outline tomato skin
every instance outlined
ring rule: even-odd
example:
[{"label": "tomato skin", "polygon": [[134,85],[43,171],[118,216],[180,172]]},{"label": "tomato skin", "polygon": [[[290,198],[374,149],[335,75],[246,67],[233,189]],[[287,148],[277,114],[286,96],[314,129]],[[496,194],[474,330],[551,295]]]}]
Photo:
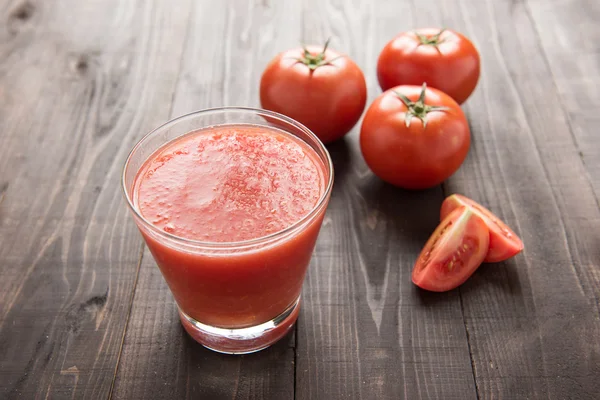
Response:
[{"label": "tomato skin", "polygon": [[467,100],[477,85],[480,74],[480,56],[472,42],[460,33],[450,30],[444,30],[439,37],[441,41],[437,46],[422,44],[416,32],[429,38],[439,33],[441,29],[426,28],[408,32],[403,32],[386,44],[379,56],[377,66],[377,75],[382,91],[398,85],[421,85],[424,81],[429,86],[445,92],[460,104]]},{"label": "tomato skin", "polygon": [[429,112],[425,129],[417,117],[412,118],[410,126],[406,128],[405,117],[407,108],[394,91],[401,92],[413,101],[417,100],[421,92],[421,87],[413,86],[398,86],[383,93],[371,104],[364,116],[360,134],[360,145],[363,156],[368,166],[378,177],[391,184],[407,189],[426,189],[440,184],[457,170],[466,158],[470,145],[470,132],[467,120],[459,105],[444,92],[427,87],[425,99],[426,104],[449,107],[444,111]]},{"label": "tomato skin", "polygon": [[451,290],[459,286],[467,280],[481,264],[487,252],[489,243],[489,231],[484,221],[471,209],[467,207],[459,207],[451,212],[440,224],[436,229],[424,247],[415,263],[412,274],[412,280],[414,284],[423,289],[431,291],[440,292]]},{"label": "tomato skin", "polygon": [[[342,137],[349,132],[358,121],[366,105],[367,91],[365,79],[361,70],[351,59],[328,48],[325,53],[325,60],[331,60],[331,64],[320,66],[313,70],[296,59],[303,57],[304,49],[298,48],[279,53],[267,66],[260,80],[260,101],[263,108],[284,114],[305,125],[319,137],[323,143],[330,143]],[[314,54],[320,53],[323,49],[315,46],[308,46],[307,49]]]},{"label": "tomato skin", "polygon": [[484,261],[490,263],[503,261],[514,256],[522,251],[524,247],[522,240],[499,218],[489,210],[473,200],[458,194],[453,194],[445,199],[442,205],[440,213],[440,219],[444,219],[448,215],[456,209],[462,207],[470,207],[480,217],[484,220],[489,229],[490,234],[489,249]]}]

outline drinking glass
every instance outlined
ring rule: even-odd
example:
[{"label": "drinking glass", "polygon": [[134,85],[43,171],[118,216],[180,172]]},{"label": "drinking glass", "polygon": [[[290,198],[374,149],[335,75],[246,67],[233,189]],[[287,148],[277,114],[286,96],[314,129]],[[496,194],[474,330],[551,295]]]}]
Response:
[{"label": "drinking glass", "polygon": [[[129,208],[141,233],[176,301],[180,318],[184,328],[194,339],[206,347],[219,352],[235,354],[244,354],[264,349],[283,337],[292,327],[298,316],[301,291],[305,276],[330,197],[333,183],[333,170],[331,158],[321,141],[307,128],[286,116],[265,110],[236,107],[225,107],[199,111],[171,120],[148,134],[137,143],[129,155],[123,170],[122,185]],[[279,130],[304,142],[314,154],[325,180],[324,190],[314,207],[302,219],[280,231],[266,236],[238,242],[205,242],[176,236],[155,226],[141,214],[135,194],[136,176],[146,161],[167,144],[191,132],[229,125],[249,125]]]}]

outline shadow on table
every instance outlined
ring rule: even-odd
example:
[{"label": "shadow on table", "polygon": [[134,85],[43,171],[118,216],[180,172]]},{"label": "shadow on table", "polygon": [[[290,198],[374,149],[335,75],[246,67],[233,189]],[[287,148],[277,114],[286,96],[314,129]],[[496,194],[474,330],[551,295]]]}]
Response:
[{"label": "shadow on table", "polygon": [[352,168],[352,143],[350,143],[350,138],[344,137],[326,146],[332,160],[334,169],[334,186],[333,190],[336,192],[341,189],[341,188]]},{"label": "shadow on table", "polygon": [[519,297],[523,296],[523,289],[520,280],[518,271],[519,265],[515,258],[498,263],[484,263],[478,269],[461,287],[461,293],[465,296],[474,295],[481,290],[498,290],[511,295]]},{"label": "shadow on table", "polygon": [[517,262],[513,258],[506,261],[498,263],[483,263],[473,274],[467,281],[454,290],[440,293],[426,291],[415,287],[420,303],[426,306],[435,304],[439,302],[445,302],[459,293],[463,299],[478,298],[483,291],[489,295],[493,292],[499,292],[505,295],[521,298],[523,295],[523,289],[519,278]]},{"label": "shadow on table", "polygon": [[467,281],[457,288],[447,292],[432,292],[421,289],[415,286],[413,289],[415,291],[420,304],[426,307],[451,302],[458,294],[465,301],[479,301],[483,292],[487,297],[510,296],[508,297],[522,298],[523,294],[523,289],[518,274],[516,262],[509,260],[502,263],[483,263]]},{"label": "shadow on table", "polygon": [[[360,244],[362,253],[368,255],[367,259],[380,260],[377,252],[401,251],[413,256],[409,263],[405,257],[400,268],[408,269],[403,273],[403,280],[407,278],[421,250],[440,222],[439,212],[444,196],[441,186],[425,190],[413,191],[401,189],[382,181],[372,174],[360,183],[359,191],[364,200],[365,211],[355,213],[367,222],[358,225],[365,244]],[[466,295],[484,290],[498,290],[520,296],[522,292],[515,259],[504,262],[491,264],[485,263],[460,287],[461,293]],[[425,305],[447,300],[457,294],[453,291],[442,293],[429,292],[413,286],[419,301]],[[371,280],[377,281],[376,274],[383,274],[383,268],[376,267],[368,271]],[[377,243],[372,237],[385,243]]]},{"label": "shadow on table", "polygon": [[436,187],[428,190],[412,191],[399,188],[385,182],[372,175],[363,182],[360,189],[371,217],[375,213],[378,220],[384,220],[387,232],[380,232],[397,239],[397,244],[401,250],[413,253],[420,250],[439,223],[439,210],[444,197],[440,187]]},{"label": "shadow on table", "polygon": [[[193,394],[192,398],[246,398],[251,397],[258,387],[278,393],[283,398],[293,398],[295,328],[278,342],[266,349],[255,353],[244,355],[230,355],[218,353],[208,349],[196,342],[181,327],[182,343],[183,347],[182,354],[187,357],[188,393]],[[263,393],[266,398],[275,394]]]},{"label": "shadow on table", "polygon": [[[357,236],[358,251],[367,264],[366,272],[368,284],[382,285],[386,275],[386,258],[389,252],[399,252],[400,268],[407,268],[402,273],[402,279],[416,291],[415,295],[423,305],[444,301],[457,295],[453,291],[442,293],[427,292],[410,284],[410,273],[418,254],[438,225],[440,208],[445,195],[441,185],[425,190],[406,190],[386,183],[370,172],[362,160],[356,138],[348,136],[327,146],[333,162],[335,171],[335,179],[332,200],[329,207],[330,215],[335,218],[349,218],[343,225],[348,226]],[[518,295],[522,294],[515,262],[510,260],[503,263],[482,265],[475,273],[459,290],[465,295],[482,290],[500,290]]]}]

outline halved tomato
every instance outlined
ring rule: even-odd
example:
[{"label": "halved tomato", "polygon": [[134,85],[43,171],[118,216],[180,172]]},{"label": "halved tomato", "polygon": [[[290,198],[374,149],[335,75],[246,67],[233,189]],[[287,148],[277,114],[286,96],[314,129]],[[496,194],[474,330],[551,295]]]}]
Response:
[{"label": "halved tomato", "polygon": [[500,262],[514,256],[523,250],[524,245],[521,239],[501,220],[489,210],[473,200],[458,194],[453,194],[445,199],[441,206],[440,219],[442,220],[454,210],[464,206],[471,208],[476,214],[484,220],[490,232],[489,249],[484,261],[487,262]]},{"label": "halved tomato", "polygon": [[489,239],[489,231],[484,221],[470,207],[460,207],[451,212],[441,223],[434,232],[421,252],[413,268],[412,277],[413,283],[423,289],[438,292],[448,291],[457,287],[466,281],[480,265],[488,251]]}]

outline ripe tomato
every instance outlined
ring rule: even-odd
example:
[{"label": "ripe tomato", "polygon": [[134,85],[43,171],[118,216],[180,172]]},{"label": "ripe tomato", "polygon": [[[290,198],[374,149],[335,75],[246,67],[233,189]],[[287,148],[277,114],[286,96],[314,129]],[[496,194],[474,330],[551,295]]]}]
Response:
[{"label": "ripe tomato", "polygon": [[438,90],[423,85],[423,89],[416,86],[399,86],[381,94],[368,109],[363,120],[360,135],[360,145],[364,159],[373,172],[382,179],[394,185],[408,189],[424,189],[440,184],[457,170],[466,158],[470,145],[470,132],[467,120],[459,105],[449,96]]},{"label": "ripe tomato", "polygon": [[462,35],[452,30],[426,29],[420,29],[415,31],[402,33],[385,45],[379,57],[377,67],[378,80],[383,91],[398,85],[421,85],[424,81],[429,86],[441,90],[453,98],[457,103],[461,104],[471,95],[477,84],[480,73],[480,56],[472,42]]},{"label": "ripe tomato", "polygon": [[360,118],[366,103],[366,84],[364,76],[359,67],[349,58],[329,49],[327,42],[321,50],[313,46],[289,50],[279,54],[267,65],[260,82],[260,100],[263,108],[286,115],[302,123],[315,133],[325,144],[340,138],[350,131]]},{"label": "ripe tomato", "polygon": [[481,264],[488,250],[489,240],[489,231],[484,221],[470,208],[460,207],[449,214],[436,229],[421,252],[413,268],[412,277],[413,283],[423,289],[439,292],[446,291],[456,288],[467,280]]},{"label": "ripe tomato", "polygon": [[454,210],[461,207],[468,207],[472,209],[474,213],[484,220],[490,232],[489,249],[485,259],[486,262],[498,262],[503,261],[517,254],[523,250],[524,246],[521,240],[508,226],[489,210],[476,202],[464,196],[458,194],[454,194],[446,198],[442,204],[440,214],[442,220]]}]

